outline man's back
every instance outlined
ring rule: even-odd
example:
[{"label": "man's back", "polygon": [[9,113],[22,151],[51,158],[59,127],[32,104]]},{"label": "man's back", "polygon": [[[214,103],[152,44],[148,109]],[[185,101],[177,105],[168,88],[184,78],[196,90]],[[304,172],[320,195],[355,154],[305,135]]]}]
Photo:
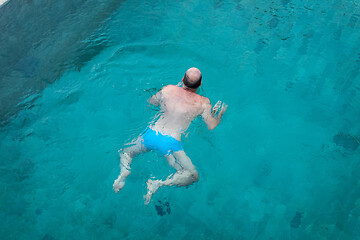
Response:
[{"label": "man's back", "polygon": [[158,102],[161,108],[162,112],[161,116],[157,121],[151,128],[164,134],[169,135],[173,137],[178,140],[181,140],[181,135],[189,126],[192,121],[193,120],[204,111],[204,103],[210,101],[205,97],[201,96],[193,92],[188,91],[183,88],[176,86],[172,85],[168,85],[161,90],[158,96]]}]

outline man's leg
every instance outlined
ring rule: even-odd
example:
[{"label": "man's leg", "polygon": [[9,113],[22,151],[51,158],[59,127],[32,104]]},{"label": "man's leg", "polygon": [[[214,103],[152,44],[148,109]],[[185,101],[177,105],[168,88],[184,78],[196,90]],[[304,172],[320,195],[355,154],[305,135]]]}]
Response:
[{"label": "man's leg", "polygon": [[192,163],[190,159],[184,151],[173,152],[173,155],[165,156],[169,164],[176,169],[176,173],[168,177],[165,181],[159,180],[153,180],[149,179],[147,183],[148,188],[148,192],[145,196],[145,205],[149,204],[152,195],[162,186],[171,186],[175,185],[180,186],[186,186],[190,185],[194,182],[197,182],[199,179],[199,175],[195,167]]},{"label": "man's leg", "polygon": [[141,135],[138,139],[131,143],[133,145],[122,150],[119,150],[120,154],[120,173],[117,179],[114,181],[113,188],[116,193],[124,187],[125,182],[126,178],[130,173],[130,165],[133,158],[137,155],[146,152],[147,150],[142,143],[142,139]]}]

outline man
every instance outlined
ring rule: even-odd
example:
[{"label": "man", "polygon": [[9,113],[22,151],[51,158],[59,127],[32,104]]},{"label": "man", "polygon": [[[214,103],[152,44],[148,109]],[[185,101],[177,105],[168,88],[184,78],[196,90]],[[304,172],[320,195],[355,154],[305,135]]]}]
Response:
[{"label": "man", "polygon": [[124,149],[120,152],[120,165],[121,171],[119,177],[114,181],[113,188],[116,193],[124,187],[126,177],[130,174],[130,164],[132,160],[136,155],[152,150],[158,150],[164,155],[170,166],[176,168],[176,173],[164,180],[153,180],[149,179],[147,183],[147,194],[144,196],[145,200],[145,205],[149,203],[153,194],[162,186],[187,186],[199,180],[199,175],[194,165],[184,151],[181,142],[181,135],[186,131],[190,124],[197,116],[201,115],[209,130],[214,129],[219,123],[222,116],[227,109],[227,105],[218,101],[213,108],[208,98],[196,94],[196,91],[202,82],[202,75],[198,68],[189,68],[186,72],[182,80],[184,86],[180,87],[172,85],[166,86],[148,100],[150,103],[156,106],[160,106],[162,113],[157,121],[149,126],[143,134],[139,138],[134,141],[132,146]]}]

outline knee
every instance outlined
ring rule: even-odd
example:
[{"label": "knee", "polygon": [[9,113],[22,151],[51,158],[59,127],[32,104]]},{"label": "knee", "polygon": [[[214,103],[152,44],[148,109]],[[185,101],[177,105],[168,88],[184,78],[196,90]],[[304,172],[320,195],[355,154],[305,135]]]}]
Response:
[{"label": "knee", "polygon": [[126,155],[130,158],[132,159],[134,157],[133,150],[132,152],[130,148],[125,148],[121,154],[120,152],[120,158],[123,154],[123,156]]}]

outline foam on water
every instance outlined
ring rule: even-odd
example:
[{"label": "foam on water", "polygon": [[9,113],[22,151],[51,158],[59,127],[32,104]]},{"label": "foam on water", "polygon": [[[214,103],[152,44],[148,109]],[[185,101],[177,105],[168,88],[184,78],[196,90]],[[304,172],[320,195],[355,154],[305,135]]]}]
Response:
[{"label": "foam on water", "polygon": [[[0,233],[3,239],[281,239],[357,239],[360,225],[359,138],[360,103],[359,54],[359,5],[350,1],[237,1],[189,1],[183,2],[125,1],[101,26],[100,31],[86,39],[95,49],[104,37],[111,40],[96,56],[78,66],[74,64],[56,81],[51,81],[42,92],[25,96],[21,106],[25,106],[0,132],[0,215],[2,222]],[[134,159],[131,173],[124,188],[117,195],[113,192],[112,185],[119,172],[118,149],[141,133],[156,113],[156,108],[148,106],[147,99],[165,84],[178,84],[186,68],[198,66],[203,74],[202,94],[208,96],[213,103],[223,99],[229,106],[221,124],[212,132],[208,131],[200,119],[196,119],[183,139],[184,148],[200,173],[200,181],[189,188],[172,187],[160,189],[149,206],[144,205],[142,196],[146,193],[146,179],[151,178],[165,178],[174,171],[158,153],[147,153]],[[25,58],[19,65],[28,74],[36,74],[36,62]]]}]

